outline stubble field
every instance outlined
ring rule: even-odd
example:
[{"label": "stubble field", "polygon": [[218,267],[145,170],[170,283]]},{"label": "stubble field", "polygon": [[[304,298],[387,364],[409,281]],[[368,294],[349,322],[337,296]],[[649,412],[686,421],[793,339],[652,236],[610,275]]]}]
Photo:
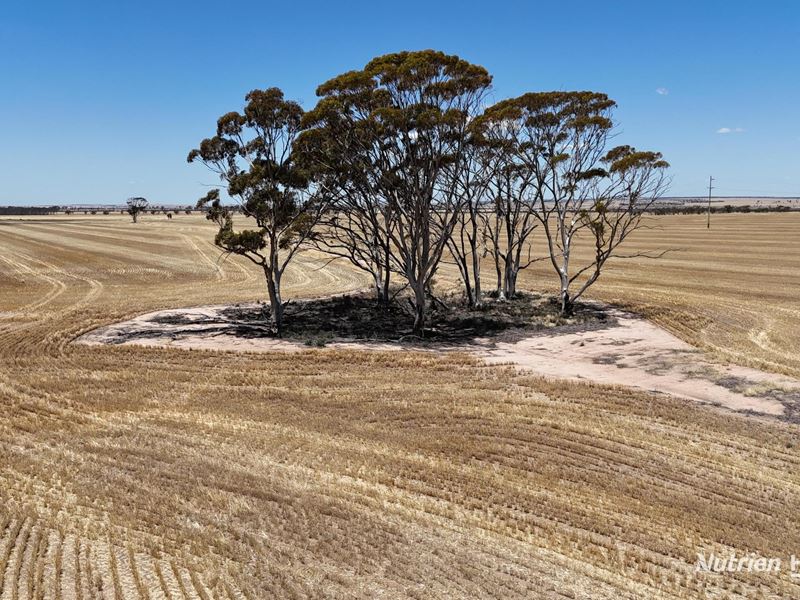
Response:
[{"label": "stubble field", "polygon": [[[160,308],[252,300],[264,294],[259,272],[235,258],[221,259],[211,243],[212,229],[198,216],[177,215],[172,221],[150,215],[134,226],[121,217],[80,216],[0,222],[0,599],[44,598],[499,597],[587,598],[798,597],[800,585],[787,574],[694,574],[697,551],[787,557],[800,549],[800,482],[797,426],[732,414],[623,389],[542,381],[503,367],[485,367],[468,356],[316,350],[297,355],[256,355],[127,347],[96,348],[69,344],[75,336],[94,327]],[[710,234],[699,217],[663,217],[635,245],[682,248],[658,261],[637,260],[613,265],[592,296],[633,307],[715,356],[796,376],[800,375],[800,215],[719,215]],[[286,281],[288,296],[305,297],[363,288],[367,281],[347,267],[305,255]],[[544,263],[523,277],[521,288],[541,289]]]}]

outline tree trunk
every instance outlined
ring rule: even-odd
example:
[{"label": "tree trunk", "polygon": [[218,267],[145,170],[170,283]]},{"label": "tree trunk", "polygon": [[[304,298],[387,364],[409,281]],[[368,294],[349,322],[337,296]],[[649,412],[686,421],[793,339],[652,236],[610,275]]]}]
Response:
[{"label": "tree trunk", "polygon": [[564,245],[565,249],[562,264],[559,270],[560,286],[561,316],[565,317],[571,315],[573,302],[569,292],[570,279],[569,276],[569,266],[570,256],[568,243],[572,239],[566,236]]},{"label": "tree trunk", "polygon": [[413,330],[416,335],[423,337],[425,324],[427,297],[426,296],[425,285],[421,282],[410,283],[410,284],[414,292],[415,300],[415,304],[414,308],[415,312],[414,319]]},{"label": "tree trunk", "polygon": [[373,286],[375,293],[376,302],[380,305],[387,305],[389,297],[388,297],[386,280],[388,277],[388,269],[385,269],[382,263],[382,255],[383,250],[375,241],[370,248],[371,260],[370,265],[370,272],[373,278]]},{"label": "tree trunk", "polygon": [[383,277],[383,301],[385,306],[388,307],[391,296],[389,293],[389,285],[391,282],[392,276],[392,272],[389,268],[389,262],[391,259],[388,246],[384,248]]},{"label": "tree trunk", "polygon": [[385,268],[385,272],[383,281],[382,286],[382,291],[383,301],[386,307],[388,307],[391,299],[390,290],[390,285],[391,273],[387,265]]},{"label": "tree trunk", "polygon": [[496,286],[496,295],[499,300],[505,300],[505,294],[503,282],[503,272],[501,268],[499,258],[496,258],[495,261],[496,277],[497,281]]},{"label": "tree trunk", "polygon": [[475,304],[475,298],[473,294],[473,288],[469,270],[468,262],[466,256],[462,256],[456,255],[455,257],[457,265],[459,269],[464,287],[467,304],[468,307],[473,308]]},{"label": "tree trunk", "polygon": [[473,243],[472,253],[474,294],[473,305],[476,308],[480,308],[482,304],[481,279],[480,276],[480,257],[477,251],[477,245]]},{"label": "tree trunk", "polygon": [[383,280],[382,274],[379,269],[378,271],[373,273],[373,284],[376,296],[375,295],[376,301],[380,306],[386,303],[388,299],[386,297],[384,293]]},{"label": "tree trunk", "polygon": [[504,295],[506,299],[510,300],[515,298],[516,290],[516,278],[513,272],[507,272],[505,277],[504,284]]},{"label": "tree trunk", "polygon": [[516,285],[518,270],[512,262],[508,261],[506,264],[504,282],[503,288],[505,293],[505,297],[510,300],[514,298],[516,294]]},{"label": "tree trunk", "polygon": [[270,303],[271,313],[271,321],[279,336],[282,334],[283,315],[283,305],[280,292],[280,281],[279,277],[274,277],[273,272],[269,269],[265,267],[264,272],[267,279],[267,285]]},{"label": "tree trunk", "polygon": [[467,302],[468,307],[473,308],[476,306],[476,302],[475,297],[473,293],[473,289],[468,277],[468,275],[464,281],[465,287],[465,291]]},{"label": "tree trunk", "polygon": [[[480,254],[478,253],[479,228],[478,224],[479,216],[473,203],[470,206],[470,220],[471,230],[467,234],[467,238],[471,254],[472,280],[473,286],[472,295],[469,299],[471,308],[478,308],[482,305],[481,290]],[[469,261],[465,255],[464,260],[464,268],[469,273]]]},{"label": "tree trunk", "polygon": [[572,315],[574,306],[568,290],[562,289],[560,294],[561,316],[564,317],[568,317]]}]

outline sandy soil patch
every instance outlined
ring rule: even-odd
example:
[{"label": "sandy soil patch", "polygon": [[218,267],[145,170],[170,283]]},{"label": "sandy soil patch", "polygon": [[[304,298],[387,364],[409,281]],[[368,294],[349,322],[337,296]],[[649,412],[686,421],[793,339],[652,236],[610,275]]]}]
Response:
[{"label": "sandy soil patch", "polygon": [[791,418],[800,402],[800,381],[750,368],[733,365],[723,365],[712,362],[700,351],[648,321],[620,311],[611,311],[616,318],[612,325],[604,329],[563,333],[556,332],[533,335],[514,342],[499,341],[482,351],[481,356],[489,363],[513,363],[524,369],[546,376],[633,387],[723,406],[738,411],[749,411]]},{"label": "sandy soil patch", "polygon": [[[557,328],[541,332],[478,338],[467,344],[457,346],[400,344],[385,342],[367,342],[341,339],[327,342],[324,347],[365,350],[418,351],[469,351],[491,364],[509,363],[536,374],[550,377],[632,387],[726,407],[732,410],[777,416],[792,421],[800,421],[800,380],[739,366],[713,363],[698,350],[648,321],[618,310],[609,310],[607,322],[585,327]],[[93,330],[78,338],[75,343],[87,344],[136,345],[232,351],[263,352],[296,352],[307,350],[310,346],[294,340],[283,340],[267,337],[251,322],[244,324],[228,316],[230,307],[222,305],[160,311],[141,315],[130,320]]]}]

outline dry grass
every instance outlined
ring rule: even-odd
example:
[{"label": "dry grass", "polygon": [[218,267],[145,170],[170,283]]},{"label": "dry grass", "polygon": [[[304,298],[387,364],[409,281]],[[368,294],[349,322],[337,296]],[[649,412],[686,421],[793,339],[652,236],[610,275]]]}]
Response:
[{"label": "dry grass", "polygon": [[[252,299],[262,288],[259,273],[233,258],[218,265],[209,228],[200,218],[180,215],[171,221],[148,216],[136,227],[115,216],[0,223],[0,503],[0,591],[3,598],[126,598],[417,597],[542,597],[563,598],[798,597],[800,589],[787,574],[718,576],[693,574],[697,550],[750,552],[785,558],[800,547],[800,532],[793,526],[800,511],[797,427],[727,414],[621,389],[549,383],[477,364],[468,357],[314,351],[298,355],[248,355],[127,347],[99,348],[70,346],[72,337],[96,325],[157,308]],[[769,272],[759,276],[754,258],[733,255],[734,242],[723,241],[704,259],[692,217],[669,217],[660,233],[670,240],[680,235],[695,249],[664,261],[614,269],[599,294],[637,303],[633,282],[647,282],[643,297],[659,320],[673,327],[701,304],[704,328],[701,341],[735,355],[738,333],[760,325],[758,307],[772,316],[797,308],[797,250],[776,234],[765,233]],[[287,281],[289,295],[317,295],[361,287],[365,282],[343,266],[314,271],[318,261],[308,256]],[[794,339],[784,330],[785,338],[770,336],[775,354],[751,354],[791,372]],[[703,268],[722,263],[722,282],[735,278],[733,289],[712,283]],[[743,216],[772,226],[797,216]],[[734,317],[747,320],[742,329],[726,325]],[[761,296],[750,298],[740,292],[749,286]],[[725,232],[740,235],[732,221]]]}]

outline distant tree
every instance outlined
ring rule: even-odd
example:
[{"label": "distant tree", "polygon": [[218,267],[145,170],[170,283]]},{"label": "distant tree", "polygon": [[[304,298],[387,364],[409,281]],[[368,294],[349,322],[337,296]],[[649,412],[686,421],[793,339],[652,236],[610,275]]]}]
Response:
[{"label": "distant tree", "polygon": [[263,89],[248,93],[243,114],[231,112],[218,119],[216,136],[202,141],[199,147],[188,154],[188,162],[201,161],[226,183],[229,195],[237,201],[243,215],[255,221],[256,229],[234,230],[233,209],[221,203],[219,190],[213,190],[198,201],[197,208],[207,209],[207,217],[219,226],[214,242],[225,251],[244,256],[262,269],[266,280],[273,325],[280,334],[282,328],[284,305],[281,294],[282,277],[287,266],[301,248],[310,238],[326,206],[326,198],[310,188],[306,172],[293,160],[292,145],[300,132],[303,110],[296,102],[287,101],[279,88]]},{"label": "distant tree", "polygon": [[147,208],[149,204],[145,198],[141,197],[132,197],[127,200],[127,212],[132,218],[134,223],[138,222],[138,217],[140,213],[144,212]]},{"label": "distant tree", "polygon": [[[40,206],[0,206],[0,215],[41,215],[56,214],[62,210],[60,206],[38,207]],[[67,214],[67,208],[63,211]]]},{"label": "distant tree", "polygon": [[[487,111],[496,121],[515,133],[515,163],[532,181],[537,208],[535,215],[543,229],[550,261],[559,279],[559,297],[562,314],[570,314],[575,303],[600,276],[607,261],[618,254],[618,248],[633,232],[641,227],[643,215],[664,192],[667,184],[665,170],[669,166],[660,153],[637,150],[629,146],[608,147],[609,135],[613,128],[612,113],[615,103],[604,94],[589,92],[528,93],[518,98],[502,101]],[[588,239],[591,249],[590,258],[576,265],[573,253],[577,239]],[[640,253],[629,256],[644,256]]]},{"label": "distant tree", "polygon": [[435,274],[460,213],[462,201],[454,173],[460,172],[468,137],[467,129],[491,84],[491,77],[485,69],[441,52],[426,50],[385,55],[372,60],[362,70],[343,74],[320,86],[316,93],[322,98],[305,122],[310,129],[306,138],[323,148],[325,180],[329,186],[339,183],[339,193],[334,196],[344,215],[359,214],[358,236],[339,236],[335,243],[359,256],[351,262],[367,265],[376,275],[378,266],[384,266],[401,275],[413,292],[414,332],[423,334]]}]

